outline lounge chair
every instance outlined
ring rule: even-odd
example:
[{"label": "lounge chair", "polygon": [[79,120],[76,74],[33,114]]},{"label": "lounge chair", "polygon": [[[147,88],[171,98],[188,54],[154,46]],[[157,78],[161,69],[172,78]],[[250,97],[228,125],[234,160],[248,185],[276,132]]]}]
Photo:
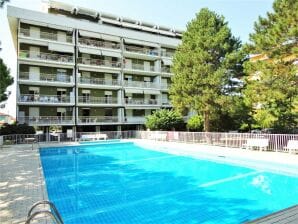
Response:
[{"label": "lounge chair", "polygon": [[286,151],[289,151],[289,153],[294,153],[298,152],[298,140],[289,140],[287,144],[288,145],[284,147],[285,152]]},{"label": "lounge chair", "polygon": [[250,149],[259,148],[261,152],[262,150],[266,151],[269,145],[269,139],[260,139],[250,138],[252,139],[247,139],[247,143],[245,144],[244,145],[246,149]]}]

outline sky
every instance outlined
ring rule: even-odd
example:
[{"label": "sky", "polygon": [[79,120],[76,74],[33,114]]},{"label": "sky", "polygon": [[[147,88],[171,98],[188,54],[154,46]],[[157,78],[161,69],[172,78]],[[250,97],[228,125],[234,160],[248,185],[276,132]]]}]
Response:
[{"label": "sky", "polygon": [[[253,25],[259,16],[266,16],[267,12],[272,10],[272,6],[273,0],[59,0],[59,1],[96,10],[143,21],[175,28],[185,30],[187,24],[202,7],[207,7],[218,14],[223,15],[228,22],[234,36],[239,37],[245,44],[249,39],[249,33],[253,32]],[[16,79],[16,51],[13,45],[8,24],[5,5],[4,9],[0,9],[0,40],[2,43],[2,51],[0,51],[0,56],[9,68],[12,76]],[[16,117],[16,83],[8,88],[11,93],[9,99],[5,102],[5,108],[0,108],[0,112],[7,113]],[[10,0],[9,5],[35,10],[41,10],[41,6],[42,0]]]}]

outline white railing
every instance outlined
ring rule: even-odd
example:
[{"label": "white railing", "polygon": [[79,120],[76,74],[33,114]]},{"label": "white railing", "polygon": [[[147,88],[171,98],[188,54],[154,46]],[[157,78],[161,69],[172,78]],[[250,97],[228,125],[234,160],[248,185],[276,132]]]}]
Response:
[{"label": "white railing", "polygon": [[82,45],[95,47],[102,48],[106,48],[115,49],[119,50],[120,49],[120,45],[119,43],[115,43],[111,42],[98,40],[94,40],[86,38],[79,38],[78,42]]},{"label": "white railing", "polygon": [[162,106],[171,106],[172,105],[170,101],[162,101]]},{"label": "white railing", "polygon": [[138,53],[143,54],[149,55],[152,56],[158,56],[158,51],[153,49],[139,47],[131,46],[125,46],[125,51],[130,52]]},{"label": "white railing", "polygon": [[145,121],[146,120],[144,116],[129,116],[125,117],[125,122],[128,123],[144,123]]},{"label": "white railing", "polygon": [[168,90],[171,86],[171,84],[161,84],[161,89],[164,90]]},{"label": "white railing", "polygon": [[42,31],[38,32],[23,28],[20,28],[20,29],[19,33],[23,36],[27,37],[31,37],[39,39],[43,39],[56,41],[63,42],[72,43],[72,36],[68,35],[65,36],[65,40],[63,37],[59,38],[57,33],[53,33],[45,32]]},{"label": "white railing", "polygon": [[52,74],[40,73],[39,75],[39,79],[36,80],[34,76],[33,80],[31,77],[30,79],[30,72],[20,72],[19,77],[20,80],[40,81],[51,82],[59,82],[70,83],[71,81],[71,76],[67,75],[57,74]]},{"label": "white railing", "polygon": [[162,51],[161,54],[162,57],[167,57],[172,58],[174,54],[174,52],[172,52]]},{"label": "white railing", "polygon": [[89,124],[106,123],[115,123],[119,121],[117,116],[79,116],[78,118],[78,122],[82,124]]},{"label": "white railing", "polygon": [[[241,133],[223,133],[201,132],[184,132],[162,131],[110,131],[106,132],[99,132],[102,134],[106,134],[108,139],[129,139],[133,138],[140,139],[144,139],[175,142],[189,143],[202,144],[226,147],[233,148],[243,148],[247,142],[248,139],[268,139],[269,143],[268,150],[285,152],[289,151],[285,148],[290,140],[298,140],[298,134],[263,134]],[[80,141],[82,135],[89,134],[98,134],[96,133],[88,133],[78,132],[69,137],[66,133],[56,133],[54,134],[48,133],[37,135],[33,134],[7,135],[3,136],[3,144],[17,144],[28,143],[27,138],[35,138],[37,142],[49,142]]]},{"label": "white railing", "polygon": [[70,96],[49,95],[48,95],[30,94],[20,94],[18,101],[21,102],[26,102],[30,103],[34,102],[43,103],[55,104],[60,103],[70,103],[71,101],[71,100]]},{"label": "white railing", "polygon": [[49,61],[61,62],[68,63],[73,63],[73,56],[58,54],[47,53],[31,51],[27,50],[20,50],[19,55],[20,58],[26,58]]},{"label": "white railing", "polygon": [[147,66],[149,67],[142,65],[144,64],[136,64],[132,63],[134,64],[125,64],[125,68],[128,69],[137,70],[146,71],[150,71],[155,72],[155,67],[153,65]]},{"label": "white railing", "polygon": [[158,102],[158,100],[154,99],[125,99],[125,104],[130,105],[156,105],[160,104]]},{"label": "white railing", "polygon": [[171,73],[171,71],[170,67],[168,67],[162,66],[161,68],[161,72],[166,73]]},{"label": "white railing", "polygon": [[97,59],[93,59],[81,57],[78,58],[78,63],[87,65],[98,66],[109,67],[116,68],[120,68],[121,66],[121,62],[118,61],[114,62],[116,61],[107,60]]},{"label": "white railing", "polygon": [[71,116],[26,116],[24,117],[19,117],[18,120],[23,122],[29,125],[35,126],[44,125],[59,125],[74,124],[74,118]]},{"label": "white railing", "polygon": [[118,104],[118,99],[115,97],[102,97],[86,96],[80,96],[78,97],[78,101],[79,103],[88,104]]},{"label": "white railing", "polygon": [[247,139],[269,139],[269,144],[267,150],[276,151],[289,151],[285,147],[289,140],[298,140],[298,134],[264,134],[242,133],[229,133],[207,132],[182,132],[160,131],[138,131],[136,138],[156,140],[170,141],[190,143],[198,143],[210,145],[220,146],[234,148],[245,148],[247,143]]},{"label": "white railing", "polygon": [[92,78],[80,77],[79,83],[80,82],[82,84],[88,84],[101,85],[120,86],[121,84],[120,80],[111,80],[99,78]]},{"label": "white railing", "polygon": [[126,87],[133,87],[148,88],[159,88],[159,84],[154,82],[150,82],[138,81],[124,81],[123,84]]}]

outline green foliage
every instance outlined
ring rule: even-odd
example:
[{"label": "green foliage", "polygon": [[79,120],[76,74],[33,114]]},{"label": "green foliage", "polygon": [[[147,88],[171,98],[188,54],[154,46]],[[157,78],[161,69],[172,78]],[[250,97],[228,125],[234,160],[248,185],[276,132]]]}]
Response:
[{"label": "green foliage", "polygon": [[[242,63],[243,55],[239,50],[241,45],[239,40],[232,35],[224,18],[209,10],[204,7],[187,26],[187,29],[182,38],[182,43],[178,48],[174,56],[172,71],[174,74],[170,91],[171,103],[180,111],[193,110],[202,115],[204,120],[204,131],[212,131],[211,121],[223,104],[229,102],[228,98],[239,93],[239,86],[232,79],[236,77],[238,78],[243,75],[242,70]],[[220,126],[219,122],[215,127]]]},{"label": "green foliage", "polygon": [[0,128],[0,135],[4,135],[21,134],[35,134],[35,130],[34,127],[26,125],[27,124],[11,124],[13,125],[6,124],[6,125]]},{"label": "green foliage", "polygon": [[294,0],[276,0],[273,5],[273,12],[267,14],[266,18],[260,18],[255,24],[254,32],[250,36],[251,43],[245,46],[245,50],[250,54],[260,54],[265,57],[263,60],[253,61],[247,61],[244,66],[246,73],[252,75],[246,81],[247,87],[245,93],[247,105],[253,108],[253,117],[257,125],[266,128],[276,128],[280,130],[287,129],[293,129],[298,127],[298,78],[297,74],[298,72],[297,65],[294,64],[298,57],[298,1]]},{"label": "green foliage", "polygon": [[10,72],[6,65],[4,63],[2,59],[0,57],[0,102],[7,100],[8,95],[7,97],[6,91],[7,87],[13,84],[13,79],[10,75]]},{"label": "green foliage", "polygon": [[195,115],[191,117],[190,117],[187,122],[187,128],[192,131],[201,131],[203,130],[204,120],[203,122],[203,117],[199,115]]},{"label": "green foliage", "polygon": [[177,111],[162,109],[154,112],[153,114],[146,117],[146,121],[145,125],[147,129],[154,130],[179,130],[183,128],[184,124],[183,117]]}]

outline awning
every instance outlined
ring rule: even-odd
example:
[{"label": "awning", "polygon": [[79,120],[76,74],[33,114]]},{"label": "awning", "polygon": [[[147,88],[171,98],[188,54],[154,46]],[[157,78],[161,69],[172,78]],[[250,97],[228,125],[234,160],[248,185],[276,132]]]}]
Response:
[{"label": "awning", "polygon": [[125,89],[125,93],[130,93],[143,94],[143,90],[135,89]]},{"label": "awning", "polygon": [[100,33],[91,32],[87,31],[79,30],[80,35],[86,37],[98,38],[101,39],[102,37]]},{"label": "awning", "polygon": [[31,20],[21,19],[21,22],[34,25],[40,26],[47,27],[51,28],[56,29],[67,31],[73,31],[73,28],[69,27],[65,27],[57,25],[44,23],[42,22],[35,21]]},{"label": "awning", "polygon": [[143,41],[133,39],[129,39],[125,38],[125,43],[128,44],[134,44],[143,46],[147,46],[157,48],[160,46],[156,43],[154,43]]},{"label": "awning", "polygon": [[120,58],[121,57],[121,53],[119,52],[110,51],[106,50],[101,50],[102,54],[102,55],[107,56]]},{"label": "awning", "polygon": [[171,66],[172,64],[172,60],[170,59],[165,59],[163,58],[162,60],[164,65]]},{"label": "awning", "polygon": [[81,7],[78,7],[77,9],[77,13],[85,15],[94,17],[95,19],[98,15],[98,12],[94,10]]},{"label": "awning", "polygon": [[103,40],[106,40],[116,42],[120,42],[120,37],[114,36],[103,34],[101,34]]},{"label": "awning", "polygon": [[72,46],[70,46],[62,44],[56,43],[51,43],[51,41],[48,45],[49,50],[53,51],[64,52],[70,53],[74,53],[74,47]]},{"label": "awning", "polygon": [[145,94],[158,95],[160,94],[160,91],[156,90],[145,90],[143,91],[144,93]]},{"label": "awning", "polygon": [[90,48],[79,47],[79,52],[88,54],[101,55],[102,55],[102,51],[98,49]]}]

